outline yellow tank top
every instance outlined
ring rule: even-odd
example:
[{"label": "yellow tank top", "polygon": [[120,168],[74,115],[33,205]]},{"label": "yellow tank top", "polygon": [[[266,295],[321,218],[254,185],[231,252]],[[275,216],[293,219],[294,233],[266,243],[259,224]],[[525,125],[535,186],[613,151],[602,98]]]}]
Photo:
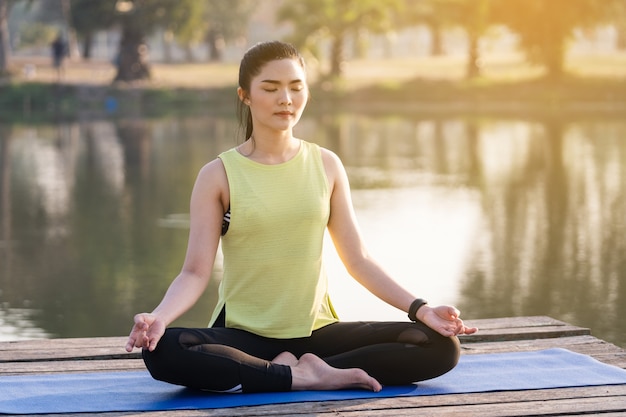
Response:
[{"label": "yellow tank top", "polygon": [[225,167],[229,183],[231,216],[228,232],[222,238],[222,249],[224,257],[224,275],[219,287],[219,299],[211,320],[212,326],[224,306],[226,327],[243,329],[266,337],[279,338],[308,337],[312,331],[338,320],[328,295],[327,281],[322,254],[324,235],[330,212],[330,191],[318,145],[302,141],[297,155],[287,162],[275,165],[265,165],[248,159],[233,149],[218,155]]}]

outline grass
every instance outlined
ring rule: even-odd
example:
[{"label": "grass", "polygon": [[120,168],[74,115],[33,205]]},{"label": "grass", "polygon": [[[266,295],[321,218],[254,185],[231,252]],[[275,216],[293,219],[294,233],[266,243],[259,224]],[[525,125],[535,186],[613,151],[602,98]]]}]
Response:
[{"label": "grass", "polygon": [[[623,111],[626,104],[626,52],[611,54],[593,54],[570,56],[566,63],[566,76],[557,81],[545,79],[541,68],[528,64],[520,54],[486,56],[483,60],[480,77],[468,81],[465,77],[465,60],[461,57],[426,57],[379,60],[353,60],[344,65],[344,75],[340,80],[328,81],[318,75],[325,69],[311,66],[309,73],[315,111],[341,111],[346,108],[377,112],[422,109],[441,111],[452,108],[471,110],[498,111],[528,107],[536,109],[562,109],[568,106],[594,106],[600,110]],[[114,98],[119,107],[116,114],[139,112],[143,115],[160,115],[181,112],[196,112],[234,97],[238,73],[237,63],[219,63],[153,64],[151,81],[128,84],[111,84],[116,69],[107,61],[67,61],[61,84],[57,83],[57,74],[47,57],[13,57],[12,78],[0,83],[0,120],[11,120],[43,113],[58,118],[72,118],[78,113],[106,114],[103,103]]]}]

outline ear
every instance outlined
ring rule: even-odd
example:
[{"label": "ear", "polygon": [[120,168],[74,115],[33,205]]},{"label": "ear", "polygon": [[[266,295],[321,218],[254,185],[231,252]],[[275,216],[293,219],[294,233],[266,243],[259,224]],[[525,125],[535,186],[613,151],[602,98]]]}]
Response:
[{"label": "ear", "polygon": [[244,104],[248,105],[249,103],[248,95],[247,94],[245,90],[244,90],[240,87],[237,88],[237,93],[239,98]]}]

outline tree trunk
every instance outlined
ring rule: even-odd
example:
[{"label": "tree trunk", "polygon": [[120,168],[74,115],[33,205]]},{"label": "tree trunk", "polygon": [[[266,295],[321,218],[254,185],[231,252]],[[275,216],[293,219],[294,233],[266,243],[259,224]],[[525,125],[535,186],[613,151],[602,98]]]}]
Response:
[{"label": "tree trunk", "polygon": [[621,22],[621,23],[616,24],[617,38],[617,46],[616,44],[617,49],[621,51],[626,50],[626,23]]},{"label": "tree trunk", "polygon": [[144,41],[145,37],[142,29],[135,26],[129,17],[123,20],[122,33],[117,60],[117,73],[114,81],[132,81],[150,79],[151,73],[148,61],[148,55],[147,46]]},{"label": "tree trunk", "polygon": [[173,33],[170,31],[164,31],[162,36],[163,58],[164,63],[172,63],[173,61],[172,45],[173,37]]},{"label": "tree trunk", "polygon": [[83,51],[82,58],[85,60],[90,60],[92,56],[92,49],[94,37],[92,32],[89,32],[85,34],[83,41]]},{"label": "tree trunk", "polygon": [[9,69],[10,53],[9,32],[8,27],[8,0],[0,0],[0,78],[4,75],[8,74]]},{"label": "tree trunk", "polygon": [[439,56],[443,55],[443,43],[442,30],[441,25],[437,22],[430,22],[427,24],[431,34],[432,39],[431,42],[431,50],[430,52],[431,56]]},{"label": "tree trunk", "polygon": [[562,77],[564,73],[564,66],[565,52],[564,41],[555,42],[555,44],[545,49],[544,62],[547,70],[547,77],[551,79],[558,79]]},{"label": "tree trunk", "polygon": [[[11,124],[0,126],[0,240],[7,242],[11,242],[13,238],[12,235],[12,224],[11,177],[11,160],[10,155],[12,138],[11,134],[12,130]],[[10,272],[12,250],[5,250],[5,256],[1,257],[5,270],[2,272]],[[6,276],[11,276],[11,274],[6,274]]]},{"label": "tree trunk", "polygon": [[366,31],[361,29],[357,29],[353,34],[353,47],[352,56],[357,59],[367,59],[368,55],[368,50],[369,44],[368,39],[368,35]]},{"label": "tree trunk", "polygon": [[344,38],[343,34],[337,34],[333,39],[332,44],[330,61],[331,59],[331,66],[329,75],[332,77],[340,77],[342,74],[342,68],[344,60]]},{"label": "tree trunk", "polygon": [[481,70],[480,71],[479,54],[479,37],[469,32],[468,37],[469,42],[468,49],[468,57],[467,66],[466,77],[470,79],[480,76]]},{"label": "tree trunk", "polygon": [[194,53],[193,48],[191,44],[187,44],[185,45],[184,46],[185,56],[186,62],[190,62],[191,63],[196,62],[196,59]]},{"label": "tree trunk", "polygon": [[78,39],[76,33],[71,24],[71,5],[70,0],[62,0],[61,4],[66,27],[67,29],[67,37],[68,57],[71,59],[77,58],[79,56],[79,52]]},{"label": "tree trunk", "polygon": [[208,45],[209,51],[209,61],[214,62],[221,61],[223,57],[223,39],[221,35],[218,31],[214,29],[210,29],[206,36],[206,40]]}]

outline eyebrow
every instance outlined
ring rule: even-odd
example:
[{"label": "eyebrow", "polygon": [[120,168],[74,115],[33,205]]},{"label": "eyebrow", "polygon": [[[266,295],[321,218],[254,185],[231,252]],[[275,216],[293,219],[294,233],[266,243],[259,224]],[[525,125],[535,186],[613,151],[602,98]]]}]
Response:
[{"label": "eyebrow", "polygon": [[[263,83],[267,83],[271,84],[280,85],[282,81],[267,79],[260,81]],[[293,84],[301,83],[305,82],[299,79],[296,79],[291,81],[287,84]]]}]

